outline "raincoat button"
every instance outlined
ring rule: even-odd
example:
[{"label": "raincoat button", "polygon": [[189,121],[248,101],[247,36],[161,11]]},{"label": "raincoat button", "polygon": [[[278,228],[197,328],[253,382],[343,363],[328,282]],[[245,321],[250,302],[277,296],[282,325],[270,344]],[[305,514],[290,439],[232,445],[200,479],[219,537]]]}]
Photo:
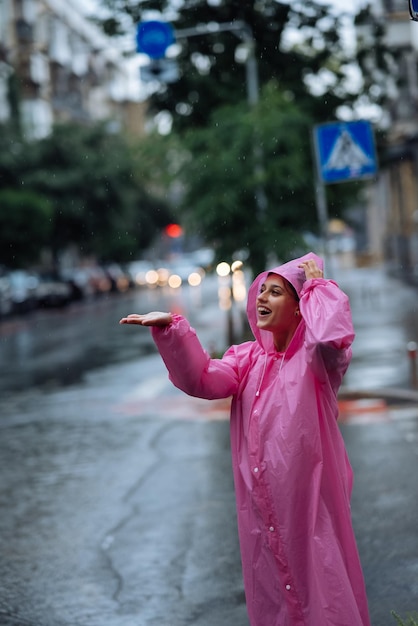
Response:
[{"label": "raincoat button", "polygon": [[274,526],[270,526],[269,529],[270,532],[273,532],[275,530]]},{"label": "raincoat button", "polygon": [[259,469],[260,468],[256,467],[253,469],[254,473],[258,473]]},{"label": "raincoat button", "polygon": [[288,583],[286,586],[286,590],[290,590],[291,588],[291,587]]}]

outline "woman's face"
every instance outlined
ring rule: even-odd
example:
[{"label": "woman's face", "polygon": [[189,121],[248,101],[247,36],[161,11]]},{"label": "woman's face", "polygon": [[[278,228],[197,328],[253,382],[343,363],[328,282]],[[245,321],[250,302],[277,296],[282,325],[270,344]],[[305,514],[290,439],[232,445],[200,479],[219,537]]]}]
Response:
[{"label": "woman's face", "polygon": [[276,274],[270,274],[262,285],[258,296],[256,305],[257,311],[257,324],[258,328],[276,333],[286,332],[295,326],[300,321],[299,310],[299,305],[285,279]]}]

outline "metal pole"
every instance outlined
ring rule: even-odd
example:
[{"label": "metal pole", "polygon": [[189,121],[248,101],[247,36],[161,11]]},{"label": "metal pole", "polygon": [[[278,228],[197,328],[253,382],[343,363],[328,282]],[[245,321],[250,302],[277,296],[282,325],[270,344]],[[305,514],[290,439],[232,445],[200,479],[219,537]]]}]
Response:
[{"label": "metal pole", "polygon": [[316,205],[321,237],[322,240],[323,254],[325,261],[329,260],[328,239],[328,222],[329,220],[325,185],[318,175],[316,179],[315,191],[316,193]]},{"label": "metal pole", "polygon": [[317,136],[314,129],[311,136],[311,145],[313,161],[314,166],[316,207],[320,233],[322,244],[322,252],[325,262],[329,261],[328,236],[328,225],[329,219],[325,184],[321,174],[318,141]]},{"label": "metal pole", "polygon": [[409,341],[407,345],[407,349],[410,362],[411,384],[412,389],[416,389],[418,385],[417,374],[417,364],[416,360],[417,356],[417,343],[413,341]]},{"label": "metal pole", "polygon": [[177,30],[175,32],[175,38],[179,39],[202,35],[212,35],[221,32],[231,32],[248,44],[248,56],[246,60],[246,74],[247,96],[249,104],[253,106],[257,104],[259,100],[259,91],[258,70],[257,61],[255,55],[255,43],[251,28],[244,21],[238,20],[228,23],[199,24],[195,27]]},{"label": "metal pole", "polygon": [[186,38],[194,36],[202,35],[215,34],[219,32],[233,32],[245,40],[253,39],[250,27],[244,22],[239,20],[228,23],[219,23],[201,24],[194,27],[176,30],[175,33],[175,38]]},{"label": "metal pole", "polygon": [[255,106],[259,101],[259,93],[258,72],[257,61],[254,52],[254,42],[249,42],[249,53],[248,57],[246,61],[246,74],[247,96],[248,102],[250,106]]},{"label": "metal pole", "polygon": [[324,250],[325,252],[328,230],[328,210],[327,206],[325,186],[321,180],[317,177],[316,186],[316,197],[317,211],[320,228],[321,237],[324,243]]}]

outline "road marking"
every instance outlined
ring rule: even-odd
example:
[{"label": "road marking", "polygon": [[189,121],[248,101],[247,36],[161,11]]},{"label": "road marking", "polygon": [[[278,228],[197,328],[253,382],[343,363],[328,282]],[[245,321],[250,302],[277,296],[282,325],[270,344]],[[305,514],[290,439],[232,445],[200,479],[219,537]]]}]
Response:
[{"label": "road marking", "polygon": [[349,400],[339,400],[339,421],[342,423],[360,423],[383,422],[390,421],[390,413],[386,401],[379,398],[371,399],[363,398],[365,399]]},{"label": "road marking", "polygon": [[135,386],[126,398],[126,402],[133,402],[137,400],[141,401],[158,397],[165,389],[170,387],[171,383],[165,378],[161,376],[157,376],[149,379]]},{"label": "road marking", "polygon": [[166,379],[159,377],[147,381],[139,385],[119,402],[113,409],[116,413],[141,417],[155,416],[172,419],[203,420],[229,420],[231,399],[206,400],[189,396],[177,389]]},{"label": "road marking", "polygon": [[418,419],[418,405],[409,404],[404,406],[400,405],[388,405],[385,399],[377,398],[364,398],[353,400],[339,400],[339,422],[344,423],[370,423],[391,422],[405,420]]}]

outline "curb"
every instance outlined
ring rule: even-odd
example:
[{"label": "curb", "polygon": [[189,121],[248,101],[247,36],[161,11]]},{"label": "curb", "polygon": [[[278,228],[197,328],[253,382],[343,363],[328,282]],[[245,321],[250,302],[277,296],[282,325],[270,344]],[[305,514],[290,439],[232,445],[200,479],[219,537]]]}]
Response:
[{"label": "curb", "polygon": [[384,400],[389,404],[393,404],[399,402],[405,403],[418,404],[418,390],[398,388],[389,388],[391,387],[372,389],[367,389],[363,390],[346,388],[342,387],[338,396],[339,400],[374,399],[380,399]]},{"label": "curb", "polygon": [[338,405],[339,411],[338,420],[340,424],[355,423],[353,424],[382,423],[392,422],[408,417],[418,417],[418,392],[413,390],[394,388],[387,388],[383,389],[356,390],[352,389],[342,389],[338,397]]}]

